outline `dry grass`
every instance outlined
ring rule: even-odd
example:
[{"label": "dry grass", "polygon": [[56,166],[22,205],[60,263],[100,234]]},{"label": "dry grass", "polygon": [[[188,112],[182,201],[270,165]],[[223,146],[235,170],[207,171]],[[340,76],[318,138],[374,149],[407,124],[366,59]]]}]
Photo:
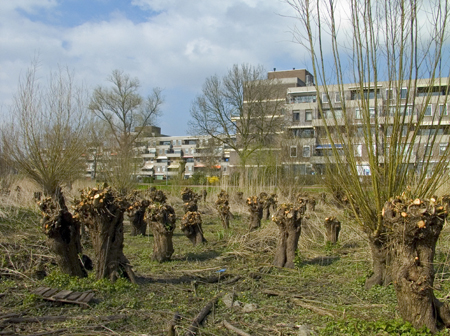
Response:
[{"label": "dry grass", "polygon": [[[151,260],[153,235],[131,237],[129,224],[125,225],[125,254],[130,261],[138,277],[139,287],[124,281],[111,284],[106,281],[95,281],[91,275],[88,279],[71,279],[60,274],[52,263],[52,258],[46,249],[44,237],[39,228],[39,215],[30,201],[32,211],[16,206],[22,202],[15,200],[4,200],[0,220],[0,255],[3,269],[12,270],[7,274],[0,275],[0,300],[0,328],[18,335],[25,335],[61,330],[58,335],[167,335],[167,325],[177,311],[182,318],[177,327],[179,334],[184,334],[193,318],[217,294],[234,293],[237,300],[257,305],[252,312],[244,312],[241,307],[227,308],[221,299],[199,330],[199,335],[211,336],[232,334],[222,325],[223,319],[252,335],[298,335],[298,324],[322,334],[327,323],[359,321],[366,324],[396,319],[395,297],[392,287],[385,288],[377,287],[369,291],[363,289],[364,280],[370,270],[370,256],[364,236],[342,210],[328,204],[318,204],[316,210],[305,220],[299,244],[299,252],[295,270],[271,267],[278,234],[277,226],[271,221],[263,221],[260,230],[249,232],[247,222],[248,214],[246,205],[233,201],[230,206],[234,215],[230,230],[223,230],[214,206],[217,194],[210,192],[206,203],[200,201],[199,209],[202,213],[204,235],[209,243],[194,247],[177,227],[173,239],[175,251],[171,262],[160,264]],[[87,309],[72,305],[46,302],[29,293],[31,289],[44,286],[73,290],[94,290],[96,301]],[[449,267],[450,230],[446,226],[437,249],[436,275],[437,297],[444,297],[450,294]],[[2,325],[4,314],[20,314],[27,316],[48,316],[61,315],[70,317],[66,322],[23,323]],[[325,246],[323,220],[330,215],[336,215],[343,224],[338,246]],[[182,213],[182,201],[178,190],[172,189],[168,200],[174,207],[178,215]],[[402,333],[395,329],[392,333],[364,332],[359,335],[398,335]],[[120,319],[106,323],[100,317],[119,315]],[[345,327],[342,333],[337,332],[332,335],[351,335]],[[46,271],[47,277],[41,280],[38,271]],[[84,250],[88,255],[92,253],[87,243]],[[33,194],[24,192],[25,198]],[[226,282],[237,277],[236,282]]]}]

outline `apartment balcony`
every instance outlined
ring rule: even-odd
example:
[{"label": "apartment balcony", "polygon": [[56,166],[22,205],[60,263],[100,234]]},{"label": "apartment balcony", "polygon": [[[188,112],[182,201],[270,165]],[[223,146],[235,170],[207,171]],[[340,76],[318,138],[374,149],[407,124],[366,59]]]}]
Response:
[{"label": "apartment balcony", "polygon": [[145,158],[154,158],[156,157],[156,153],[144,153],[140,155],[140,157]]},{"label": "apartment balcony", "polygon": [[167,158],[182,158],[182,152],[180,151],[176,151],[172,153],[168,153],[166,154]]}]

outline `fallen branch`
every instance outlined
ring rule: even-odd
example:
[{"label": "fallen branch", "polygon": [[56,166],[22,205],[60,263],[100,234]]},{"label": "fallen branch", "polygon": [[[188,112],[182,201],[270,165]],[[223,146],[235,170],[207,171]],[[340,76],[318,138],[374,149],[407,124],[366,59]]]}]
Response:
[{"label": "fallen branch", "polygon": [[46,335],[57,334],[65,332],[69,329],[67,328],[63,328],[65,329],[60,329],[56,330],[46,331],[33,334],[29,334],[28,336],[42,336]]},{"label": "fallen branch", "polygon": [[223,323],[226,328],[230,330],[235,332],[236,333],[241,336],[251,336],[251,335],[241,330],[236,327],[235,327],[225,320],[224,319]]},{"label": "fallen branch", "polygon": [[[320,315],[325,316],[329,316],[335,318],[335,314],[331,313],[332,310],[319,308],[315,306],[311,305],[301,301],[300,299],[294,298],[290,298],[291,301],[296,304],[302,307],[303,308],[310,310]],[[332,311],[339,314],[342,312],[336,311]]]},{"label": "fallen branch", "polygon": [[[51,316],[29,317],[14,317],[8,318],[0,322],[0,326],[8,324],[21,323],[37,323],[49,321],[55,321],[59,322],[64,321],[70,319],[83,319],[85,316],[73,316],[75,317],[60,315],[62,316]],[[103,316],[95,318],[101,321],[112,321],[127,317],[124,315],[113,315],[111,316]]]},{"label": "fallen branch", "polygon": [[329,316],[335,318],[336,313],[337,314],[341,314],[341,312],[336,310],[326,309],[317,307],[307,303],[304,301],[319,303],[322,305],[326,304],[326,303],[313,300],[303,299],[303,297],[295,294],[289,295],[280,292],[269,290],[262,290],[262,293],[272,296],[289,296],[290,300],[294,303],[304,308],[315,312],[320,315],[325,316]]},{"label": "fallen branch", "polygon": [[198,328],[202,322],[209,313],[218,300],[222,294],[220,294],[216,296],[209,302],[207,304],[199,313],[195,318],[192,323],[191,325],[185,334],[185,336],[195,336]]}]

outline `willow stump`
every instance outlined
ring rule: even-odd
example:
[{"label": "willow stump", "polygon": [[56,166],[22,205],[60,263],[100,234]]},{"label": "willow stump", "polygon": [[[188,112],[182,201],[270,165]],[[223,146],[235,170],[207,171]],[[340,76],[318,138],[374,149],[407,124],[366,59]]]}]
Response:
[{"label": "willow stump", "polygon": [[228,193],[224,190],[220,190],[222,191],[218,194],[218,199],[216,200],[215,205],[220,217],[222,225],[224,229],[229,229],[229,223],[231,215],[229,203],[229,197]]},{"label": "willow stump", "polygon": [[158,190],[154,187],[151,187],[150,190],[149,194],[148,192],[148,197],[152,203],[160,203],[162,204],[166,202],[167,198],[167,197],[163,191],[162,190]]},{"label": "willow stump", "polygon": [[434,271],[433,264],[436,244],[447,216],[447,212],[442,201],[434,198],[427,200],[416,199],[412,200],[403,195],[385,203],[383,210],[383,223],[392,230],[391,239],[393,248],[392,267],[393,282],[398,301],[398,309],[402,318],[410,323],[416,328],[426,327],[433,333],[437,332],[440,326],[450,327],[450,311],[447,305],[439,301],[434,295],[433,289],[434,281]]},{"label": "willow stump", "polygon": [[313,197],[308,197],[307,200],[307,209],[309,212],[313,212],[315,211],[316,203],[317,203],[315,198]]},{"label": "willow stump", "polygon": [[207,242],[203,235],[202,226],[202,221],[200,213],[196,211],[192,212],[188,211],[183,217],[181,221],[181,229],[185,235],[191,241],[194,246],[199,244]]},{"label": "willow stump", "polygon": [[160,262],[169,261],[174,251],[172,239],[175,226],[176,217],[173,207],[167,204],[153,204],[148,207],[145,215],[148,222],[153,233],[154,239],[153,252],[152,259]]},{"label": "willow stump", "polygon": [[107,185],[97,188],[89,188],[81,192],[80,200],[75,200],[75,210],[80,220],[83,221],[88,228],[95,256],[94,259],[94,267],[97,280],[105,278],[115,281],[118,277],[123,276],[135,283],[135,277],[128,260],[123,253],[124,231],[123,223],[124,217],[124,213],[128,206],[127,200],[117,197],[115,192]]},{"label": "willow stump", "polygon": [[326,240],[332,244],[336,244],[338,240],[339,235],[341,228],[341,223],[333,216],[325,218],[325,224],[324,224],[326,231]]},{"label": "willow stump", "polygon": [[261,221],[263,213],[263,204],[262,204],[257,196],[252,196],[247,199],[247,201],[248,209],[250,213],[249,230],[255,230],[261,227]]},{"label": "willow stump", "polygon": [[375,285],[387,286],[392,282],[391,269],[391,257],[389,241],[389,236],[387,232],[383,228],[383,230],[374,234],[372,231],[366,232],[368,235],[369,247],[371,251],[372,261],[372,269],[373,273],[370,277],[366,279],[365,284],[365,288],[369,289]]},{"label": "willow stump", "polygon": [[263,204],[263,218],[266,220],[270,219],[270,212],[272,208],[273,212],[277,211],[276,210],[277,202],[277,196],[276,194],[272,194],[268,195],[267,193],[261,193],[260,195],[260,199]]},{"label": "willow stump", "polygon": [[58,200],[48,197],[38,203],[43,217],[41,221],[43,230],[47,237],[47,243],[50,249],[56,255],[56,262],[62,273],[72,276],[85,277],[87,273],[84,266],[79,257],[82,252],[80,232],[80,224],[67,209],[63,196],[59,195]]},{"label": "willow stump", "polygon": [[271,219],[279,226],[279,235],[273,265],[280,267],[294,268],[294,261],[296,254],[299,239],[301,232],[301,223],[305,208],[296,206],[290,203],[285,204],[281,204],[276,212]]},{"label": "willow stump", "polygon": [[145,237],[147,227],[147,223],[144,219],[146,208],[150,205],[150,201],[146,200],[135,200],[130,206],[127,210],[127,214],[131,220],[132,227],[131,230],[131,236],[144,235]]}]

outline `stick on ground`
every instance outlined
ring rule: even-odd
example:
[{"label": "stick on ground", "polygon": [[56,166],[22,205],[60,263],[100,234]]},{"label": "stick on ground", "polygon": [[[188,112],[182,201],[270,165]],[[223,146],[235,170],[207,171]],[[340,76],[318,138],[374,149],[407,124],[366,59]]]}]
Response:
[{"label": "stick on ground", "polygon": [[251,336],[251,335],[241,330],[236,327],[235,327],[225,320],[224,319],[223,323],[226,328],[230,330],[235,332],[237,334],[241,336]]}]

